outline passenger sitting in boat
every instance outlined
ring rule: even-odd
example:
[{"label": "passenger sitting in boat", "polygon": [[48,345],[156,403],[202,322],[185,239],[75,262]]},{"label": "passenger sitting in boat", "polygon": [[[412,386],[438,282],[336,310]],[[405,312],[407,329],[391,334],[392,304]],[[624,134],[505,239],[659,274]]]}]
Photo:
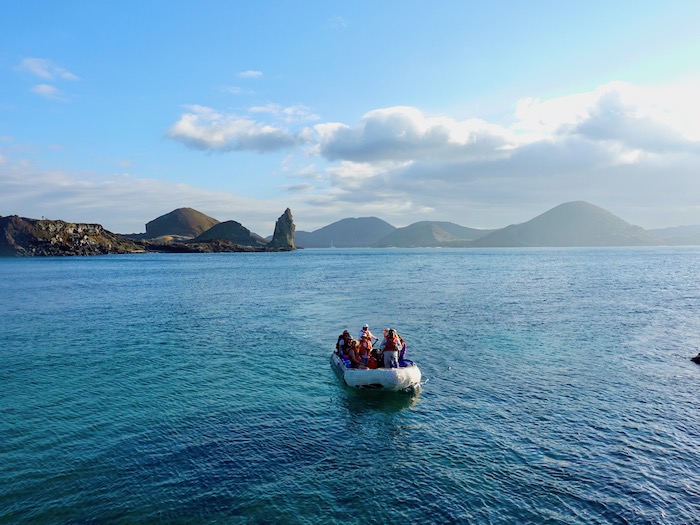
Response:
[{"label": "passenger sitting in boat", "polygon": [[351,368],[356,368],[365,369],[367,368],[363,362],[359,354],[359,342],[356,340],[352,340],[350,344],[348,355],[351,364]]},{"label": "passenger sitting in boat", "polygon": [[393,329],[390,329],[383,344],[384,367],[389,368],[391,367],[396,368],[398,367],[398,357],[400,346],[400,342],[396,333]]},{"label": "passenger sitting in boat", "polygon": [[344,330],[342,334],[338,338],[336,345],[336,350],[339,355],[347,355],[352,338],[351,337],[348,330]]}]

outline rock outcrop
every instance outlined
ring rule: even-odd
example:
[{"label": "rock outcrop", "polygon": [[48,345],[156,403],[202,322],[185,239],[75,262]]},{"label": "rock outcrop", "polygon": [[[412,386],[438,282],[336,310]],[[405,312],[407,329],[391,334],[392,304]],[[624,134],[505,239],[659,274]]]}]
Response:
[{"label": "rock outcrop", "polygon": [[694,363],[700,364],[700,352],[698,355],[692,358],[691,357],[691,361],[696,362]]},{"label": "rock outcrop", "polygon": [[130,240],[106,230],[100,224],[70,223],[59,220],[35,219],[23,218],[15,215],[0,218],[0,256],[62,256],[136,253],[143,252],[144,248]]},{"label": "rock outcrop", "polygon": [[177,242],[161,242],[150,240],[140,240],[136,241],[148,252],[163,253],[225,253],[248,252],[257,252],[278,251],[280,250],[271,250],[266,246],[247,246],[230,241],[217,238],[199,241],[192,240]]},{"label": "rock outcrop", "polygon": [[288,207],[283,214],[277,219],[274,232],[273,237],[267,247],[271,249],[283,251],[290,250],[295,250],[294,239],[295,225],[294,225],[291,211]]},{"label": "rock outcrop", "polygon": [[219,223],[199,235],[193,239],[194,242],[218,239],[226,241],[230,241],[236,244],[247,246],[265,246],[268,244],[265,239],[249,230],[236,221],[231,220]]}]

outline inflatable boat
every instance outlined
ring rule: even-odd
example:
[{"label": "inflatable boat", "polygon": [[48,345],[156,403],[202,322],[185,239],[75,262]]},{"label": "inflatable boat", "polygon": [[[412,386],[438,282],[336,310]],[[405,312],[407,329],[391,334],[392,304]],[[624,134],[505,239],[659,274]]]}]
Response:
[{"label": "inflatable boat", "polygon": [[350,361],[339,356],[335,351],[330,358],[330,362],[332,367],[349,387],[364,389],[374,389],[388,391],[401,391],[418,387],[421,379],[421,370],[410,360],[401,360],[398,368],[384,368],[366,369],[350,368]]}]

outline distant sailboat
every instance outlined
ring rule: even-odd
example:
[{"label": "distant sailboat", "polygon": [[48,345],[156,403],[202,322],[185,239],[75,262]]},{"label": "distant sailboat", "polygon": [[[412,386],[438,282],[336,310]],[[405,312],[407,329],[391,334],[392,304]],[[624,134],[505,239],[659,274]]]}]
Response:
[{"label": "distant sailboat", "polygon": [[330,244],[330,248],[335,248],[333,241],[333,239],[331,239]]}]

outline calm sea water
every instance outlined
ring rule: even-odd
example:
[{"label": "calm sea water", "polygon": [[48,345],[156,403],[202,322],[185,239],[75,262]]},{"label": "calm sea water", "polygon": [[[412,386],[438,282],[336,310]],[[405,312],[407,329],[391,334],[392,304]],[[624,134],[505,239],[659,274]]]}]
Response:
[{"label": "calm sea water", "polygon": [[[700,248],[653,249],[307,250],[284,254],[177,254],[0,260],[0,523],[244,523],[253,524],[377,523],[700,524],[700,367],[688,360],[700,350]],[[424,385],[418,392],[393,395],[352,391],[341,384],[327,362],[336,337],[345,327],[356,333],[366,321],[375,332],[392,325],[409,341],[409,356],[423,369]]]}]

